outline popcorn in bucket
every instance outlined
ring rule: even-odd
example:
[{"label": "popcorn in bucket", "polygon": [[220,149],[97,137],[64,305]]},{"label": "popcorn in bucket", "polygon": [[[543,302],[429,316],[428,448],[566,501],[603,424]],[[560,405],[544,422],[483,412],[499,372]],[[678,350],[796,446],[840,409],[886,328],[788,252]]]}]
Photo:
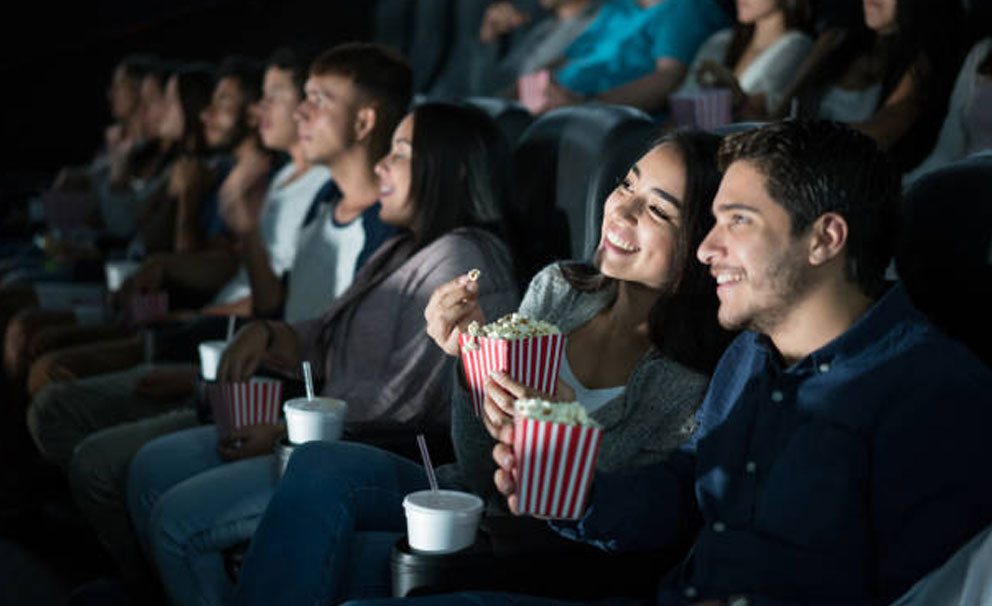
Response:
[{"label": "popcorn in bucket", "polygon": [[673,94],[669,99],[673,120],[680,126],[697,127],[703,129],[711,129],[726,125],[733,121],[733,92],[729,89],[721,88]]},{"label": "popcorn in bucket", "polygon": [[590,484],[592,480],[602,432],[601,428],[587,416],[584,409],[577,402],[553,403],[540,400],[520,400],[515,404],[514,435],[515,472],[520,513],[557,519],[577,519],[582,515]]},{"label": "popcorn in bucket", "polygon": [[246,382],[214,383],[207,384],[206,389],[207,398],[212,409],[218,435],[226,436],[237,430],[247,426],[267,424],[274,424],[278,422],[282,399],[282,381],[276,379],[260,378],[253,378]]},{"label": "popcorn in bucket", "polygon": [[135,325],[140,325],[149,323],[168,315],[169,300],[167,292],[155,292],[157,293],[137,294],[132,296],[127,305],[127,316],[130,322]]},{"label": "popcorn in bucket", "polygon": [[468,331],[459,335],[463,368],[472,395],[473,405],[476,416],[481,416],[485,394],[484,389],[486,380],[492,371],[504,372],[515,381],[544,393],[554,395],[561,359],[564,353],[566,339],[558,328],[548,323],[530,319],[514,312],[480,328],[475,321],[468,327]]},{"label": "popcorn in bucket", "polygon": [[551,81],[550,72],[545,69],[524,75],[518,78],[518,98],[521,104],[532,114],[538,114],[545,109],[546,102],[545,97],[546,91]]}]

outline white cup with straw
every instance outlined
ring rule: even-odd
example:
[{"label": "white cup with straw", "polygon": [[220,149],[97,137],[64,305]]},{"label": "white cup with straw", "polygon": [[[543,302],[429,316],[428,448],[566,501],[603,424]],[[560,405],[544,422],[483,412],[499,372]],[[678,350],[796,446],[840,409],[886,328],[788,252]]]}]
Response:
[{"label": "white cup with straw", "polygon": [[300,444],[310,441],[331,441],[340,439],[347,410],[346,402],[338,399],[315,395],[311,367],[309,361],[303,361],[302,368],[307,397],[288,400],[284,406],[289,443]]},{"label": "white cup with straw", "polygon": [[466,548],[474,544],[477,529],[483,508],[483,500],[475,495],[459,491],[439,489],[436,477],[423,434],[419,434],[417,438],[430,489],[407,494],[403,502],[407,523],[409,547],[415,551],[436,554],[452,553]]},{"label": "white cup with straw", "polygon": [[200,370],[201,378],[206,381],[216,381],[216,375],[220,360],[226,348],[232,340],[234,332],[236,320],[236,316],[230,315],[228,320],[225,340],[212,340],[203,342],[198,345],[198,351],[200,359]]}]

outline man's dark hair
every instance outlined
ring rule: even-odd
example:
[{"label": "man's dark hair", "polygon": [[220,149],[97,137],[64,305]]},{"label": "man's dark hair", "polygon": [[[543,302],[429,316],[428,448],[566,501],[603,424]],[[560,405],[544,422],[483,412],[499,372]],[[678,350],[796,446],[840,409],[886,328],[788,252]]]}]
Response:
[{"label": "man's dark hair", "polygon": [[408,62],[395,52],[383,46],[369,43],[347,43],[335,47],[321,54],[311,65],[310,74],[316,76],[332,74],[349,78],[355,85],[360,103],[371,105],[376,109],[376,120],[370,139],[370,159],[374,162],[388,153],[392,132],[407,111],[412,93],[412,70]]},{"label": "man's dark hair", "polygon": [[132,54],[121,59],[116,68],[122,70],[127,77],[139,83],[148,74],[154,72],[160,63],[159,59],[156,56],[148,54]]},{"label": "man's dark hair", "polygon": [[799,235],[824,213],[834,212],[843,217],[848,225],[848,240],[846,246],[846,275],[869,297],[877,297],[884,288],[884,272],[892,256],[897,227],[896,208],[901,192],[899,175],[892,163],[871,138],[844,124],[823,120],[805,121],[789,120],[727,137],[721,146],[719,158],[721,171],[736,161],[749,161],[764,175],[767,194],[790,215],[792,235]]},{"label": "man's dark hair", "polygon": [[263,73],[263,65],[257,61],[246,57],[234,55],[226,57],[218,67],[216,75],[217,81],[228,77],[236,79],[239,83],[246,107],[259,101],[261,97]]},{"label": "man's dark hair", "polygon": [[266,68],[274,68],[290,72],[293,83],[302,97],[312,55],[301,48],[294,46],[284,46],[275,50],[266,61]]}]

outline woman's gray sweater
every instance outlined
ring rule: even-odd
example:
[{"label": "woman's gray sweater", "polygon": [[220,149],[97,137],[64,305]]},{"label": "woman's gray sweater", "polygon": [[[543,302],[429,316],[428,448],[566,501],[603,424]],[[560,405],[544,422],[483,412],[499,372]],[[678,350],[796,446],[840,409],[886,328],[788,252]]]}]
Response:
[{"label": "woman's gray sweater", "polygon": [[[706,391],[709,378],[665,357],[652,347],[640,361],[631,373],[623,393],[590,415],[604,428],[596,468],[605,471],[638,467],[662,460],[690,436],[694,427],[694,414]],[[474,416],[470,393],[461,386],[456,374],[451,399],[452,436],[457,462],[440,468],[438,472],[442,480],[482,496],[497,510],[505,508],[504,499],[489,498],[498,496],[492,481],[495,468],[491,452],[495,444],[480,419]],[[532,280],[518,311],[523,315],[556,324],[564,334],[570,334],[604,310],[613,300],[615,289],[611,288],[596,292],[580,292],[570,285],[557,263],[545,268]]]}]

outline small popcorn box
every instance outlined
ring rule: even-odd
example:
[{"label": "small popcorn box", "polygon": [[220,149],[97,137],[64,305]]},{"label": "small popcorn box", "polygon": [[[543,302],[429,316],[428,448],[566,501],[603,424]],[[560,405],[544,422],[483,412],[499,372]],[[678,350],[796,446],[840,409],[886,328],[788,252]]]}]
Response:
[{"label": "small popcorn box", "polygon": [[246,382],[220,383],[207,383],[205,388],[206,396],[211,408],[218,435],[225,436],[240,428],[253,425],[272,424],[278,423],[282,400],[282,381],[276,379],[260,378],[253,378]]},{"label": "small popcorn box", "polygon": [[514,423],[514,451],[516,459],[515,470],[520,513],[557,519],[577,519],[582,515],[589,487],[592,480],[602,432],[600,427],[572,425],[535,419],[517,414]]},{"label": "small popcorn box", "polygon": [[545,102],[545,93],[551,79],[549,70],[544,69],[527,74],[518,78],[518,97],[520,102],[527,110],[533,114],[537,114],[544,110]]},{"label": "small popcorn box", "polygon": [[459,337],[464,372],[471,391],[475,415],[481,417],[485,394],[484,389],[486,380],[492,371],[506,372],[513,380],[550,395],[554,396],[561,359],[564,354],[566,339],[564,334],[554,334],[510,340],[484,337],[474,337],[463,332]]},{"label": "small popcorn box", "polygon": [[670,96],[669,100],[673,120],[680,126],[696,127],[702,129],[711,129],[726,125],[733,121],[733,94],[730,89],[719,88],[698,91],[674,94]]},{"label": "small popcorn box", "polygon": [[156,293],[138,294],[132,296],[128,303],[127,312],[127,316],[130,322],[135,325],[141,325],[150,323],[167,315],[168,311],[168,292],[154,292]]}]

